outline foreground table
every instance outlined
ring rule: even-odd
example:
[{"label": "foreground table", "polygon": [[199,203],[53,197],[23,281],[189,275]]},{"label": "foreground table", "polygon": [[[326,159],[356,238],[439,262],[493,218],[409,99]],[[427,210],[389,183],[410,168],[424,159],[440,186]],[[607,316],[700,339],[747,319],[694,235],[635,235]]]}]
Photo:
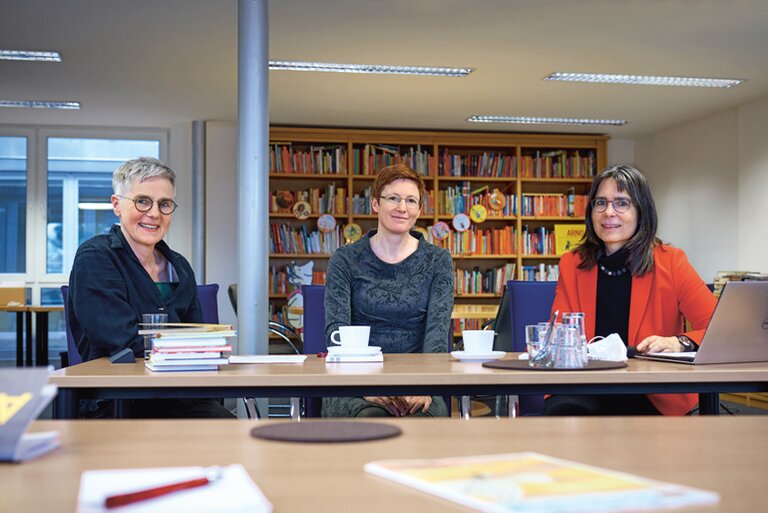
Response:
[{"label": "foreground table", "polygon": [[672,511],[720,511],[732,513],[762,511],[766,501],[759,483],[768,472],[766,417],[691,417],[677,418],[528,418],[513,420],[481,420],[465,423],[442,419],[413,419],[389,420],[402,428],[402,436],[381,441],[345,444],[294,444],[251,439],[249,431],[256,423],[248,421],[52,421],[34,423],[33,430],[59,430],[63,447],[45,456],[20,465],[0,465],[0,505],[3,511],[75,511],[81,471],[93,469],[242,464],[273,504],[277,513],[359,511],[365,513],[416,512],[420,513],[459,512],[473,510],[362,472],[364,463],[378,459],[460,456],[530,451],[664,481],[715,491],[721,495],[720,506]]},{"label": "foreground table", "polygon": [[[78,400],[84,398],[127,399],[136,398],[189,397],[314,397],[356,395],[502,395],[558,393],[700,393],[701,413],[715,413],[717,409],[717,394],[721,392],[768,392],[768,363],[693,366],[631,359],[627,368],[598,371],[514,371],[489,369],[476,362],[459,362],[444,354],[387,354],[384,363],[354,363],[326,364],[324,359],[312,355],[302,364],[229,365],[216,372],[168,372],[154,373],[145,369],[143,361],[132,364],[111,364],[105,358],[58,370],[51,375],[50,382],[59,386],[55,414],[60,418],[76,417]],[[509,353],[506,358],[516,358],[517,354]]]}]

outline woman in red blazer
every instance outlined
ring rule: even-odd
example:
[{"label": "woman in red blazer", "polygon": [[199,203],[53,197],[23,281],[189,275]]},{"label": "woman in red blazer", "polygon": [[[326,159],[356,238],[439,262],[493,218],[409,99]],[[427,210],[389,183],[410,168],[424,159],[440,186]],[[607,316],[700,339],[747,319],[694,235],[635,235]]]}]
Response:
[{"label": "woman in red blazer", "polygon": [[[560,259],[560,278],[552,308],[561,312],[584,312],[587,338],[618,333],[628,346],[640,352],[695,351],[717,303],[715,298],[690,264],[684,252],[661,242],[656,236],[657,216],[654,202],[646,179],[636,168],[626,165],[608,167],[594,179],[589,195],[586,213],[586,235],[581,245]],[[544,415],[648,414],[685,415],[697,402],[694,394],[654,394],[650,395],[558,395],[549,397],[545,403]],[[684,332],[684,318],[690,322],[693,331]]]}]

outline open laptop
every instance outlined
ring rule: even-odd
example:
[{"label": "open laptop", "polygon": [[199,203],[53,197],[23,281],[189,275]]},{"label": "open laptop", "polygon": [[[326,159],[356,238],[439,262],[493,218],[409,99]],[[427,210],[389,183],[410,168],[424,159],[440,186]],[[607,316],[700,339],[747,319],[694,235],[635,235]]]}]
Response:
[{"label": "open laptop", "polygon": [[637,354],[637,358],[692,364],[759,362],[768,361],[768,281],[745,281],[741,282],[729,282],[725,285],[715,310],[708,325],[698,351],[694,353],[657,353]]},{"label": "open laptop", "polygon": [[512,343],[513,338],[512,329],[512,322],[509,303],[510,298],[508,287],[505,282],[502,292],[502,296],[500,300],[499,307],[492,329],[496,332],[493,349],[508,352],[514,351]]}]

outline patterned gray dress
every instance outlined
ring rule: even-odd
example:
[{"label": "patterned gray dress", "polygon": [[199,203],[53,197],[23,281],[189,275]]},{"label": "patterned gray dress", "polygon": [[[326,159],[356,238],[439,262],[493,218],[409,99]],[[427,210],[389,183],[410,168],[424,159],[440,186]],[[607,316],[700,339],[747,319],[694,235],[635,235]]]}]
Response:
[{"label": "patterned gray dress", "polygon": [[[381,346],[383,353],[447,352],[448,348],[453,300],[453,263],[449,252],[425,241],[420,233],[412,231],[411,235],[419,240],[417,250],[403,261],[395,264],[385,263],[376,256],[370,245],[370,239],[377,231],[372,229],[358,241],[342,247],[335,252],[328,264],[325,297],[325,333],[328,341],[332,332],[342,325],[371,325],[370,345]],[[359,397],[339,397],[323,399],[323,417],[352,417],[373,404]],[[442,397],[435,396],[428,412],[433,416],[448,416],[448,408]]]}]

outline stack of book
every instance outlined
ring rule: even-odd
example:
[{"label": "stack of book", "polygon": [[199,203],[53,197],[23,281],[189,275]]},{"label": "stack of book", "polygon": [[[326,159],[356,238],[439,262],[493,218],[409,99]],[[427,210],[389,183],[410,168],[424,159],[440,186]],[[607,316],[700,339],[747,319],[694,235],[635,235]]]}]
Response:
[{"label": "stack of book", "polygon": [[226,339],[237,335],[230,325],[203,325],[197,324],[153,331],[152,343],[153,349],[145,363],[146,367],[153,371],[173,371],[218,370],[220,365],[228,365],[228,358],[223,354],[232,350]]}]

